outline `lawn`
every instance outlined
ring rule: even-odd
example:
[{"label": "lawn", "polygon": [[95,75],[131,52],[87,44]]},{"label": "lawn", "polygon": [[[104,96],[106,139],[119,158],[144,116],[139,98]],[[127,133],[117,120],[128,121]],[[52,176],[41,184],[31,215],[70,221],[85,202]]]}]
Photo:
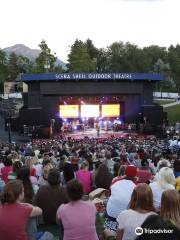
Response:
[{"label": "lawn", "polygon": [[158,103],[160,105],[164,105],[175,102],[174,98],[173,100],[154,100],[154,103]]},{"label": "lawn", "polygon": [[174,124],[178,121],[180,121],[180,105],[176,105],[171,107],[166,108],[165,107],[163,111],[166,112],[167,112],[167,117],[169,121],[170,124]]}]

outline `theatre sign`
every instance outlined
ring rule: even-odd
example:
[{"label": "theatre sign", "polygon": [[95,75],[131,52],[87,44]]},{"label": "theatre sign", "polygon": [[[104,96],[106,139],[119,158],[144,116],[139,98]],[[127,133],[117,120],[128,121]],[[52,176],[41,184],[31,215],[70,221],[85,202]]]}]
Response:
[{"label": "theatre sign", "polygon": [[43,73],[41,74],[25,74],[21,75],[21,80],[24,81],[39,81],[39,80],[44,81],[48,81],[71,80],[151,80],[159,81],[157,80],[163,80],[163,76],[159,74],[151,73],[153,74],[143,73]]}]

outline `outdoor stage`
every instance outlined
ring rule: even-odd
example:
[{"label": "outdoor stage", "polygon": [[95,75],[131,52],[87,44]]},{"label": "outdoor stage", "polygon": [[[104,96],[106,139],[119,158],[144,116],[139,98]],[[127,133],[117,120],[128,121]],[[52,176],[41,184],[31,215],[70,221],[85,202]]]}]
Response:
[{"label": "outdoor stage", "polygon": [[72,133],[66,133],[65,136],[67,137],[71,137],[73,139],[84,139],[85,137],[92,138],[104,139],[107,138],[128,138],[130,134],[131,135],[138,135],[135,133],[126,132],[122,131],[114,132],[111,130],[107,131],[103,130],[100,130],[99,136],[97,133],[97,130],[93,128],[85,131],[76,131]]}]

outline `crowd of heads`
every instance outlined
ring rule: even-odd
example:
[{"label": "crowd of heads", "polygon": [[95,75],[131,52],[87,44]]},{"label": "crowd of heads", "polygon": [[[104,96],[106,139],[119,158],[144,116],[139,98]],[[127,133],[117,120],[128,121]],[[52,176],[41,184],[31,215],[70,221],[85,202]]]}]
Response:
[{"label": "crowd of heads", "polygon": [[[48,140],[36,140],[31,143],[25,144],[12,144],[0,143],[0,182],[1,204],[12,203],[18,201],[29,203],[33,203],[37,193],[42,186],[63,186],[66,190],[69,201],[78,201],[95,189],[102,188],[108,191],[111,197],[113,186],[122,180],[132,181],[136,186],[133,190],[128,204],[127,209],[137,210],[142,209],[146,211],[157,211],[159,218],[151,216],[142,224],[146,225],[153,221],[159,221],[159,219],[170,220],[176,227],[180,228],[180,152],[174,150],[169,141],[157,139],[155,136],[146,137],[142,136],[134,135],[126,138],[92,138],[76,139],[59,137]],[[154,202],[155,189],[150,185],[155,182],[163,189],[159,207]],[[89,182],[83,182],[82,172],[86,172],[90,173]],[[174,187],[167,189],[167,185]]]}]

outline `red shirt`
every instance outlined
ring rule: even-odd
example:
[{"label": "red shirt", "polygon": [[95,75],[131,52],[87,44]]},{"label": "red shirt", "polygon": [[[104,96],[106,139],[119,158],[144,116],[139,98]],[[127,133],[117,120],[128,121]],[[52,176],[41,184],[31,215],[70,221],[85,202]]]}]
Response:
[{"label": "red shirt", "polygon": [[36,172],[36,169],[35,168],[31,168],[30,171],[30,176],[35,176]]},{"label": "red shirt", "polygon": [[8,181],[8,175],[11,170],[12,172],[12,166],[6,166],[2,168],[1,171],[2,177],[1,177],[4,182],[7,183]]},{"label": "red shirt", "polygon": [[25,231],[28,219],[29,219],[32,209],[32,208],[19,203],[16,203],[12,204],[6,204],[2,206],[0,206],[0,240],[14,240],[12,239],[21,240],[27,240],[27,235]]}]

